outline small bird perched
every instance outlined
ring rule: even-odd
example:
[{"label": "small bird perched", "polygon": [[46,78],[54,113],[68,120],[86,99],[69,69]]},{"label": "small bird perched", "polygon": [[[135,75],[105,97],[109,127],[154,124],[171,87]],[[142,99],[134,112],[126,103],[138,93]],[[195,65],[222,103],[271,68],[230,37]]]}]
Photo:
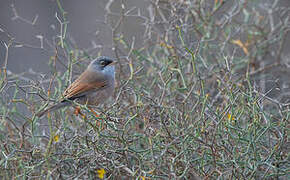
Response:
[{"label": "small bird perched", "polygon": [[57,103],[36,114],[39,118],[40,117],[49,112],[51,112],[64,107],[72,105],[72,101],[75,101],[81,104],[86,104],[90,106],[95,106],[102,103],[112,95],[114,91],[115,79],[115,69],[114,64],[117,62],[105,56],[101,56],[90,63],[85,71],[64,91],[61,101]]}]

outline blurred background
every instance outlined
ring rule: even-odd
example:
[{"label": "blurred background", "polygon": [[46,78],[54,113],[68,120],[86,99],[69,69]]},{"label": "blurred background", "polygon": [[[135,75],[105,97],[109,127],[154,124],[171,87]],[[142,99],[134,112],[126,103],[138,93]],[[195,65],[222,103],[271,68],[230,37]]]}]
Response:
[{"label": "blurred background", "polygon": [[[0,8],[0,23],[2,31],[0,37],[2,42],[7,42],[9,39],[3,31],[8,32],[20,46],[10,48],[8,69],[16,73],[24,72],[31,68],[40,72],[49,73],[47,66],[50,56],[54,55],[54,48],[53,44],[60,35],[61,22],[57,18],[63,21],[62,14],[59,10],[57,3],[53,0],[41,1],[36,0],[20,1],[6,1],[2,0]],[[121,10],[121,1],[112,1],[108,8],[108,0],[88,1],[82,1],[74,0],[72,1],[61,1],[62,5],[65,9],[68,26],[66,35],[74,45],[74,48],[88,51],[93,56],[100,52],[103,55],[114,56],[112,49],[112,32],[109,25],[104,24],[106,16],[106,7],[116,14],[109,18],[116,20]],[[123,22],[120,28],[123,35],[128,39],[134,36],[136,39],[136,47],[142,47],[142,38],[145,29],[139,17],[130,17]],[[140,0],[140,1],[131,0],[123,2],[127,9],[134,7],[139,9],[141,13],[147,13],[149,2]],[[0,60],[2,66],[5,55],[5,48],[3,43],[0,44],[1,49]],[[43,45],[41,47],[41,41],[43,41]]]}]

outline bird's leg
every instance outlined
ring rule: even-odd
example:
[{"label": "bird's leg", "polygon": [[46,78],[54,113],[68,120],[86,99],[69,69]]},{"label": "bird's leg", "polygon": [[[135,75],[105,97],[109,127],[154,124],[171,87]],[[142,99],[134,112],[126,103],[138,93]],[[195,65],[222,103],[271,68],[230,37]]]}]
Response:
[{"label": "bird's leg", "polygon": [[86,117],[86,115],[81,112],[81,110],[80,106],[77,106],[76,108],[75,106],[74,115],[79,116],[77,115],[81,115],[84,120]]},{"label": "bird's leg", "polygon": [[76,106],[73,114],[77,116],[79,115],[80,111],[80,107],[78,105],[77,108]]},{"label": "bird's leg", "polygon": [[77,108],[76,106],[73,114],[77,116],[80,114],[80,115],[84,115],[81,113],[81,109],[78,105]]}]

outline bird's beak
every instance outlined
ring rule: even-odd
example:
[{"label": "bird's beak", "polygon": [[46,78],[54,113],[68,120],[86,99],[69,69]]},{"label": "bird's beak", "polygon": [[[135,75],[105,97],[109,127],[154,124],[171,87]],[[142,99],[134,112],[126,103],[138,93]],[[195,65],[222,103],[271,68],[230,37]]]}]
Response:
[{"label": "bird's beak", "polygon": [[109,66],[114,65],[118,62],[116,61],[112,61],[109,65]]}]

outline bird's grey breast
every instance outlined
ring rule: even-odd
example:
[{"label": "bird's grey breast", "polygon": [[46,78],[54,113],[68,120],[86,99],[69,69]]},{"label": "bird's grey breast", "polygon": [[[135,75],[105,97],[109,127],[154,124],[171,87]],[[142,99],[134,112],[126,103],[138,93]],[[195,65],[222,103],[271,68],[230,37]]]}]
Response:
[{"label": "bird's grey breast", "polygon": [[106,67],[101,71],[106,82],[106,85],[102,88],[98,89],[95,91],[87,95],[86,102],[91,105],[96,105],[104,103],[109,97],[113,95],[115,86],[115,68],[112,66],[108,66],[110,67]]}]

